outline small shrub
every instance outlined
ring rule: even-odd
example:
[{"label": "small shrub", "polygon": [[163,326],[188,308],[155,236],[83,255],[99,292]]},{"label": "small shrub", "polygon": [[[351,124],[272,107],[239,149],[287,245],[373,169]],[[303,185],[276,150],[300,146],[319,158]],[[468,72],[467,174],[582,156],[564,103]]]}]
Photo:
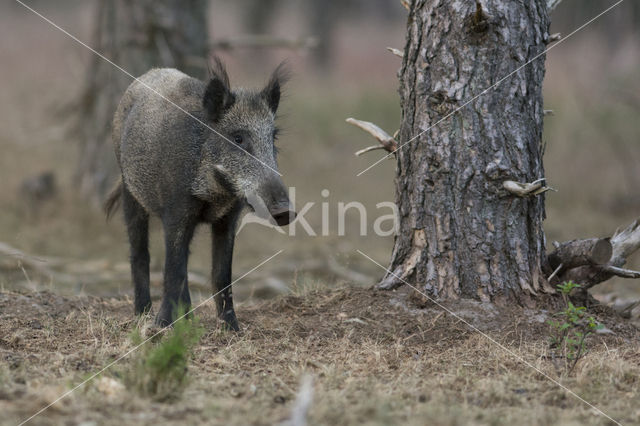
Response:
[{"label": "small shrub", "polygon": [[[166,333],[159,342],[141,346],[138,354],[133,361],[131,367],[125,374],[124,380],[127,388],[135,390],[143,396],[162,401],[177,398],[183,390],[187,382],[188,361],[193,352],[193,348],[199,341],[204,331],[195,317],[193,318],[182,318],[173,324],[173,328]],[[132,334],[131,338],[134,345],[138,345],[143,341],[140,331],[136,328]],[[179,309],[177,318],[179,318],[184,314],[184,309]]]},{"label": "small shrub", "polygon": [[550,347],[555,356],[564,358],[567,371],[571,373],[578,361],[585,356],[587,352],[585,339],[591,334],[602,327],[592,316],[588,316],[585,307],[576,307],[569,299],[569,295],[573,289],[581,287],[580,285],[569,281],[557,286],[564,301],[566,308],[554,315],[558,320],[549,320],[548,323],[552,328],[552,333],[550,337]]}]

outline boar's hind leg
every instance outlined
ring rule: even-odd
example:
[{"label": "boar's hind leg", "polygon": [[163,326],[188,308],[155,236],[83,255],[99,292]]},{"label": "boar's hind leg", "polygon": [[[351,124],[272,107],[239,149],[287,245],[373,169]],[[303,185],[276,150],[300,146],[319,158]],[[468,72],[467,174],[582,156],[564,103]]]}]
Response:
[{"label": "boar's hind leg", "polygon": [[234,209],[230,213],[212,225],[212,281],[214,288],[214,293],[220,293],[215,296],[218,317],[224,321],[227,327],[235,331],[239,331],[239,328],[233,305],[231,284],[232,264],[232,258],[234,245],[236,224],[239,213],[239,208]]},{"label": "boar's hind leg", "polygon": [[163,299],[156,320],[157,324],[164,327],[171,324],[176,318],[179,305],[186,313],[190,308],[190,298],[187,279],[187,267],[189,251],[189,244],[193,235],[196,223],[187,217],[177,220],[173,218],[163,218],[163,223],[165,239],[165,261],[164,278]]},{"label": "boar's hind leg", "polygon": [[146,211],[135,199],[124,186],[122,191],[123,203],[123,207],[128,233],[130,244],[130,257],[132,278],[134,286],[134,306],[136,314],[141,314],[150,310],[151,306],[151,301],[149,287],[149,262],[148,239],[148,227],[149,217]]}]

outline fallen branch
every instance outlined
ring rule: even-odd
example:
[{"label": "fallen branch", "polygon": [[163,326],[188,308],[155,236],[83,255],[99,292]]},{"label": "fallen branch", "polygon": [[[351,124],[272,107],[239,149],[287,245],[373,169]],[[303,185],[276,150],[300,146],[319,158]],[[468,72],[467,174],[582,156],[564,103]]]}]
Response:
[{"label": "fallen branch", "polygon": [[631,318],[632,311],[639,305],[640,305],[640,300],[632,302],[631,302],[621,307],[615,308],[619,315],[624,318]]},{"label": "fallen branch", "polygon": [[379,141],[380,145],[371,146],[363,149],[356,152],[355,155],[359,156],[367,152],[378,149],[383,149],[390,153],[394,153],[398,147],[398,143],[395,138],[391,136],[379,127],[371,122],[363,121],[352,118],[347,118],[346,122],[355,126],[363,130],[371,135]]},{"label": "fallen branch", "polygon": [[553,272],[547,279],[548,282],[552,282],[551,281],[560,271],[563,267],[564,266],[561,262],[555,269]]},{"label": "fallen branch", "polygon": [[[131,281],[129,264],[125,262],[114,263],[104,259],[90,260],[66,259],[29,255],[5,243],[0,242],[0,271],[10,271],[25,274],[28,280],[43,283],[53,282],[57,284],[76,286],[98,286],[110,283],[127,282]],[[286,277],[296,272],[301,271],[319,276],[331,276],[345,281],[363,285],[370,284],[374,281],[373,277],[358,272],[340,264],[329,255],[325,258],[312,259],[307,261],[283,264],[261,273],[254,273],[251,278],[257,282],[272,280],[276,277]],[[208,276],[194,271],[188,271],[188,285],[205,290],[211,290],[211,282]],[[162,286],[163,280],[163,272],[153,270],[150,274],[150,283],[155,286]],[[26,271],[34,272],[33,276],[26,275]]]},{"label": "fallen branch", "polygon": [[612,248],[612,255],[610,260],[604,265],[585,265],[566,270],[560,277],[561,282],[572,280],[571,281],[581,284],[583,289],[588,289],[615,276],[619,276],[625,278],[640,278],[640,272],[622,268],[625,264],[629,256],[636,252],[640,247],[640,219],[637,219],[621,232],[616,232],[610,240]]},{"label": "fallen branch", "polygon": [[626,278],[632,278],[630,279],[640,278],[640,271],[636,271],[628,269],[616,267],[610,265],[606,265],[601,268],[602,272],[607,272],[619,277]]},{"label": "fallen branch", "polygon": [[53,278],[57,281],[66,282],[70,282],[74,281],[73,276],[55,271],[53,268],[58,267],[64,264],[60,259],[55,259],[29,255],[5,243],[0,242],[0,269],[9,270],[30,270],[34,271],[40,275]]},{"label": "fallen branch", "polygon": [[255,279],[266,279],[275,275],[287,275],[299,272],[312,273],[319,275],[332,275],[338,278],[346,281],[364,285],[371,284],[374,280],[374,278],[343,266],[329,256],[327,259],[313,259],[302,262],[294,262],[282,264],[273,267],[264,273],[257,272],[251,275]]},{"label": "fallen branch", "polygon": [[[39,278],[47,281],[65,285],[100,285],[105,283],[126,281],[130,280],[129,265],[114,264],[105,260],[88,260],[66,259],[30,255],[5,243],[0,242],[0,270],[11,271],[33,271]],[[189,285],[211,289],[210,281],[204,276],[194,272],[188,272]],[[149,277],[152,283],[162,283],[162,272],[152,272]]]},{"label": "fallen branch", "polygon": [[319,43],[317,38],[313,37],[303,37],[291,39],[270,36],[268,35],[245,35],[233,38],[220,39],[216,40],[210,44],[210,48],[214,50],[230,50],[240,48],[278,48],[294,50],[302,50],[311,49],[317,47]]},{"label": "fallen branch", "polygon": [[304,375],[300,384],[300,388],[298,392],[293,406],[291,412],[291,416],[288,422],[284,422],[283,425],[292,426],[306,426],[308,413],[313,399],[313,381],[311,375]]},{"label": "fallen branch", "polygon": [[640,218],[637,219],[622,231],[617,231],[611,239],[611,242],[613,246],[613,254],[611,262],[612,265],[620,267],[624,265],[628,257],[640,248]]},{"label": "fallen branch", "polygon": [[613,252],[613,248],[609,238],[591,238],[593,239],[574,240],[562,243],[557,246],[556,250],[549,255],[548,259],[551,267],[555,269],[561,264],[565,270],[586,265],[604,265],[610,261]]}]

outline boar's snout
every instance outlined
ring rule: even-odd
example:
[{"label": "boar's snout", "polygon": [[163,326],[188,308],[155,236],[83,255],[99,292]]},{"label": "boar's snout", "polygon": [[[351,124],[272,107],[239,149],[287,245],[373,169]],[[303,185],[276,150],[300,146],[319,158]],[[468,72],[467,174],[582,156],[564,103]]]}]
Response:
[{"label": "boar's snout", "polygon": [[287,189],[280,178],[276,177],[269,180],[259,186],[257,190],[245,192],[246,201],[248,205],[258,217],[267,220],[272,220],[279,226],[285,226],[291,223],[296,217],[296,213],[289,198]]},{"label": "boar's snout", "polygon": [[276,223],[280,226],[285,226],[289,224],[294,220],[296,216],[296,212],[288,207],[288,203],[287,206],[273,210],[270,212],[272,216]]},{"label": "boar's snout", "polygon": [[264,199],[265,199],[268,211],[271,216],[279,226],[285,226],[291,223],[296,218],[296,213],[291,205],[288,195],[287,189],[282,181],[279,177],[273,177],[264,187]]}]

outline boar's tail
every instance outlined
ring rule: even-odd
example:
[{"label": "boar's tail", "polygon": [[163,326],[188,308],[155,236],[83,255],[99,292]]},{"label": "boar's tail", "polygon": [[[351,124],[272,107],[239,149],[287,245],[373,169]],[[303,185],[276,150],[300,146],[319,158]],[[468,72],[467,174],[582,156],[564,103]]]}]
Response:
[{"label": "boar's tail", "polygon": [[122,179],[120,179],[114,187],[108,196],[103,206],[104,211],[108,220],[119,207],[121,203],[123,187]]}]

